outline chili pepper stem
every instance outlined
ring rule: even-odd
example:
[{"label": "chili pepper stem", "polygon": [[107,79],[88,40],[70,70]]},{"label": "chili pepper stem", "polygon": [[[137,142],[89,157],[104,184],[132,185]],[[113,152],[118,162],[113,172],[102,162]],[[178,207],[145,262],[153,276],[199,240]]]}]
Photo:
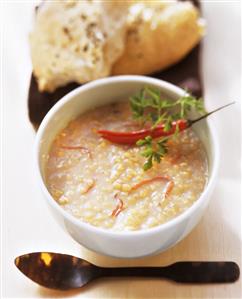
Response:
[{"label": "chili pepper stem", "polygon": [[210,115],[220,110],[233,104],[235,104],[235,100],[234,102],[229,103],[218,108],[210,112],[209,112],[202,116],[194,120],[188,120],[188,127],[192,126],[195,123],[203,119],[208,117]]}]

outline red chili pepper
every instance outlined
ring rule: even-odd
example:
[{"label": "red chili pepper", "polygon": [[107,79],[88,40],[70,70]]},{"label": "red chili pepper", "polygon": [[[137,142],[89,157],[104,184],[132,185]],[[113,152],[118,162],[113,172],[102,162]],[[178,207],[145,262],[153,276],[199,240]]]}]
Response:
[{"label": "red chili pepper", "polygon": [[164,198],[167,198],[171,192],[174,186],[174,182],[173,181],[169,181],[165,189],[163,195],[164,193]]},{"label": "red chili pepper", "polygon": [[175,133],[178,125],[179,132],[184,130],[190,126],[190,122],[184,119],[181,119],[177,121],[172,123],[172,126],[170,130],[166,131],[164,129],[164,125],[158,125],[158,126],[154,128],[144,129],[138,131],[126,132],[120,132],[105,130],[98,130],[97,132],[105,139],[110,141],[111,142],[121,144],[127,144],[131,145],[136,143],[139,139],[142,139],[148,136],[150,136],[153,138],[169,136]]},{"label": "red chili pepper", "polygon": [[154,181],[155,181],[159,180],[168,182],[168,183],[172,181],[170,177],[166,175],[162,176],[158,176],[148,179],[146,179],[135,185],[130,189],[129,193],[135,190],[136,190],[142,186],[146,184],[148,184]]},{"label": "red chili pepper", "polygon": [[108,140],[114,143],[131,145],[136,144],[136,142],[140,139],[142,139],[148,136],[151,136],[152,138],[156,138],[164,136],[169,136],[175,133],[178,125],[178,127],[179,131],[183,131],[191,126],[195,123],[207,117],[215,112],[220,110],[230,105],[236,103],[234,102],[233,102],[226,105],[220,107],[194,120],[191,120],[181,119],[173,122],[172,125],[171,129],[167,131],[164,130],[164,125],[159,125],[154,128],[144,129],[139,131],[127,132],[118,132],[106,130],[99,130],[97,131],[103,138]]},{"label": "red chili pepper", "polygon": [[121,200],[118,196],[118,193],[114,195],[114,198],[118,200],[118,204],[114,210],[113,211],[111,215],[111,216],[116,217],[118,216],[121,211],[122,213],[123,208],[124,210],[124,205],[122,199]]},{"label": "red chili pepper", "polygon": [[166,186],[163,192],[163,198],[166,199],[170,194],[173,189],[174,185],[174,181],[168,176],[166,175],[164,176],[157,176],[150,179],[146,179],[135,185],[130,189],[129,193],[130,193],[138,189],[142,186],[146,184],[148,184],[152,182],[160,180],[163,181],[167,182]]},{"label": "red chili pepper", "polygon": [[87,189],[83,191],[82,194],[82,195],[87,193],[95,186],[95,182],[93,179],[93,182],[85,188]]}]

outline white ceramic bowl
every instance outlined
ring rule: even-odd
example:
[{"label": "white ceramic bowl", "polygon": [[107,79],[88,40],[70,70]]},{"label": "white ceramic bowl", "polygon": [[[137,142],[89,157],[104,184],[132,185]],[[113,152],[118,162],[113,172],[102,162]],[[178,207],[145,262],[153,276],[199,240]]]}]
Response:
[{"label": "white ceramic bowl", "polygon": [[185,212],[168,222],[153,228],[139,231],[123,232],[115,232],[92,226],[75,218],[58,205],[46,188],[44,171],[45,161],[42,157],[47,154],[54,138],[60,130],[66,127],[69,121],[90,109],[113,102],[126,99],[146,85],[158,87],[165,96],[174,99],[184,95],[184,90],[164,81],[143,76],[118,76],[94,81],[78,88],[74,90],[61,99],[48,113],[41,124],[37,133],[35,150],[38,179],[44,194],[46,200],[54,215],[60,223],[77,242],[86,247],[94,251],[110,256],[122,258],[132,258],[145,256],[155,254],[165,250],[174,245],[185,237],[194,227],[198,223],[208,204],[211,193],[214,186],[217,173],[219,156],[217,139],[209,120],[202,121],[193,126],[194,129],[204,144],[208,156],[209,164],[209,177],[208,184],[198,200],[189,208]]}]

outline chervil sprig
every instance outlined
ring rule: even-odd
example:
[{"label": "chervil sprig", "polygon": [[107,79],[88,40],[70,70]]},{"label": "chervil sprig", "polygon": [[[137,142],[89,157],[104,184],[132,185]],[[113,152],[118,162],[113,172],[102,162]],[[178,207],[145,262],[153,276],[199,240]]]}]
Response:
[{"label": "chervil sprig", "polygon": [[[188,94],[175,101],[168,100],[161,97],[160,90],[152,87],[144,87],[137,95],[130,97],[130,105],[132,112],[133,118],[140,121],[143,124],[150,121],[152,129],[155,129],[158,125],[162,123],[164,132],[168,132],[172,127],[172,123],[177,120],[186,118],[189,112],[193,109],[202,114],[206,112],[203,105],[202,99],[198,99]],[[143,166],[144,170],[148,170],[153,166],[153,162],[161,163],[160,162],[167,152],[167,144],[168,137],[157,140],[153,140],[151,135],[137,141],[137,145],[146,148],[140,154],[148,159]],[[177,125],[173,136],[177,136],[179,132],[179,127]]]},{"label": "chervil sprig", "polygon": [[143,166],[144,170],[148,170],[149,169],[153,166],[153,162],[155,162],[160,163],[161,159],[167,152],[167,147],[166,143],[168,139],[168,137],[161,138],[158,140],[154,141],[152,137],[148,136],[143,139],[141,139],[136,142],[137,146],[141,146],[145,148],[144,149],[141,153],[141,155],[147,158],[147,160]]}]

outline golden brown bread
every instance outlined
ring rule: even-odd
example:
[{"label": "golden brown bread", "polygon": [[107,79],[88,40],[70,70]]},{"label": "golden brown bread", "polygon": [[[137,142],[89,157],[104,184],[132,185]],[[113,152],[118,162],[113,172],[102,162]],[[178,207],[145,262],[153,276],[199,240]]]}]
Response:
[{"label": "golden brown bread", "polygon": [[189,2],[166,3],[159,1],[146,1],[146,3],[139,1],[136,11],[133,8],[133,15],[130,19],[126,36],[125,50],[121,57],[114,64],[112,71],[113,75],[124,74],[148,74],[162,70],[181,60],[200,40],[204,32],[204,25],[199,16],[197,9]]},{"label": "golden brown bread", "polygon": [[137,0],[117,1],[113,0],[105,1],[73,0],[69,1],[59,1],[43,2],[37,12],[34,28],[30,36],[31,54],[34,74],[37,79],[39,91],[52,91],[71,82],[83,83],[113,74],[149,74],[163,69],[181,60],[199,41],[203,34],[204,26],[199,17],[198,11],[190,2],[168,1],[161,0],[151,1]]}]

